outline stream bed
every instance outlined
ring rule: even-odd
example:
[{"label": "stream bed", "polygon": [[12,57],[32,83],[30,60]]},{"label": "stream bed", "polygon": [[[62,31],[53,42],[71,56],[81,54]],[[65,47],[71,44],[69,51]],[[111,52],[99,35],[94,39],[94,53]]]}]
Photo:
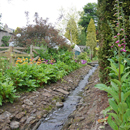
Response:
[{"label": "stream bed", "polygon": [[63,107],[58,109],[54,111],[45,118],[42,122],[37,129],[38,130],[61,130],[63,126],[67,120],[68,116],[75,110],[78,103],[81,98],[79,95],[83,90],[83,88],[87,85],[89,77],[91,76],[96,69],[98,65],[96,65],[89,70],[88,74],[85,75],[87,76],[84,76],[83,80],[80,81],[79,84],[74,91],[72,91],[68,97],[66,99],[64,103],[64,106]]}]

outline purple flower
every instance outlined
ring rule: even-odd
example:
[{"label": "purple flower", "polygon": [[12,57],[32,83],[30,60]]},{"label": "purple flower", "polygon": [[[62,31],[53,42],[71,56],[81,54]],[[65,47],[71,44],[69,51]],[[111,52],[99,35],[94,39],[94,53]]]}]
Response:
[{"label": "purple flower", "polygon": [[125,40],[124,43],[126,43]]},{"label": "purple flower", "polygon": [[119,40],[118,40],[114,43],[119,43]]},{"label": "purple flower", "polygon": [[84,64],[88,61],[85,60],[81,60],[81,63]]}]

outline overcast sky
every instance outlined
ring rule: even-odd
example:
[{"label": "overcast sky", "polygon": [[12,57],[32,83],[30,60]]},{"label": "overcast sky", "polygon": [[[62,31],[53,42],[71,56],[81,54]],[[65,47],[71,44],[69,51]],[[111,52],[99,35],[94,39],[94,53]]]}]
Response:
[{"label": "overcast sky", "polygon": [[49,22],[51,23],[55,23],[60,13],[59,10],[62,6],[65,9],[72,7],[76,7],[77,9],[77,11],[81,11],[85,4],[86,5],[88,3],[97,3],[97,0],[11,0],[11,2],[8,2],[8,0],[0,0],[0,13],[2,13],[2,17],[1,22],[5,24],[6,23],[10,29],[11,28],[16,29],[18,27],[24,27],[26,26],[26,22],[25,11],[29,11],[30,20],[30,22],[33,17],[36,11],[37,13],[38,11],[39,16],[43,18],[44,19],[49,18]]}]

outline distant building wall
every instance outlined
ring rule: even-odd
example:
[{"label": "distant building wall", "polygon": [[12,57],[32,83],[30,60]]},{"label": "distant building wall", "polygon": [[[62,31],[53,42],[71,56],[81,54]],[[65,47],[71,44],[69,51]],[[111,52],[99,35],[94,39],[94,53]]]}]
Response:
[{"label": "distant building wall", "polygon": [[0,46],[4,43],[1,41],[3,36],[11,36],[15,34],[11,33],[10,33],[4,30],[0,30]]}]

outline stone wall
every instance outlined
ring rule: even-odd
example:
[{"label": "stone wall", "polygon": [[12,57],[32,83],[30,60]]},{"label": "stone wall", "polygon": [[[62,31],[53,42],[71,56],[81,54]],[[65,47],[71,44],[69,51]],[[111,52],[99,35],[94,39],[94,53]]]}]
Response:
[{"label": "stone wall", "polygon": [[1,41],[3,36],[12,36],[13,34],[14,33],[10,33],[4,30],[1,30],[0,28],[0,46],[4,43]]}]

